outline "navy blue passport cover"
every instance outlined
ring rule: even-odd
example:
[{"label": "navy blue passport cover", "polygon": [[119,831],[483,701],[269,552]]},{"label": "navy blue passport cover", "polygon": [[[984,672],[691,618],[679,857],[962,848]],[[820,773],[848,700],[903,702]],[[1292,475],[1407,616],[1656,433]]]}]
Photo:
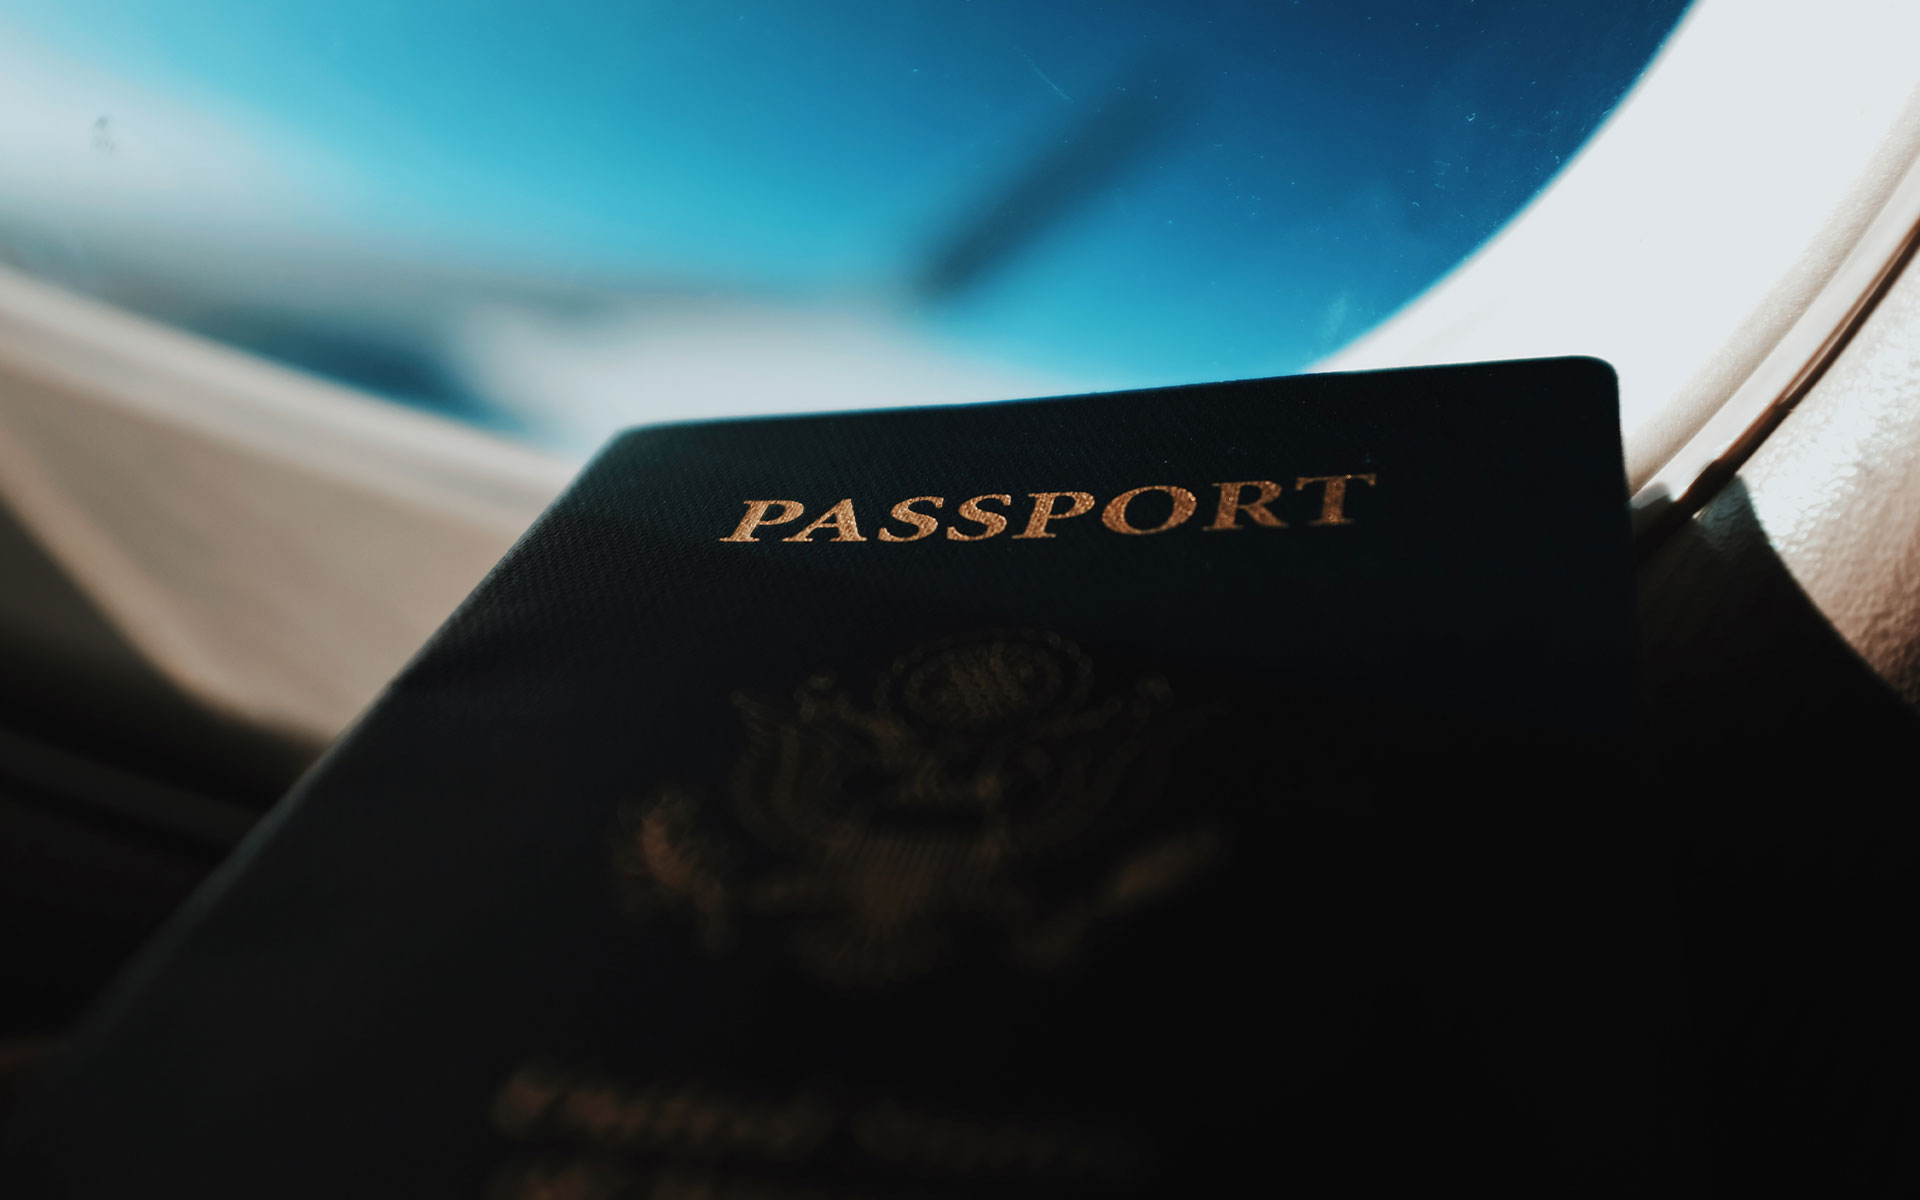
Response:
[{"label": "navy blue passport cover", "polygon": [[1670,1155],[1659,1051],[1667,1022],[1635,821],[1611,771],[1631,694],[1632,581],[1614,380],[1604,363],[1574,359],[1268,380],[1008,404],[689,424],[637,430],[612,442],[99,1007],[13,1125],[7,1169],[26,1195],[744,1197],[1179,1194],[1248,1177],[1318,1196],[1463,1180],[1483,1195],[1615,1195],[1641,1186]]}]

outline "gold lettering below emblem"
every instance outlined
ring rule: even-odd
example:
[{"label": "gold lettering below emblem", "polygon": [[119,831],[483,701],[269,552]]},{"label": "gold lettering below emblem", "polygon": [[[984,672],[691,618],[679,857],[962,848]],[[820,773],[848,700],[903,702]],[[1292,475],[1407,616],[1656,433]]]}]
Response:
[{"label": "gold lettering below emblem", "polygon": [[1050,633],[992,631],[927,645],[897,660],[883,673],[866,706],[829,676],[810,678],[785,705],[734,696],[748,738],[717,803],[701,790],[670,786],[619,809],[612,848],[617,890],[628,912],[643,918],[675,911],[694,923],[707,950],[723,954],[757,932],[771,932],[793,960],[824,982],[851,987],[880,987],[929,975],[953,959],[970,937],[1024,968],[1057,968],[1075,959],[1096,929],[1187,887],[1219,856],[1222,842],[1210,824],[1121,843],[1127,829],[1149,809],[1165,783],[1171,753],[1206,721],[1207,710],[1178,708],[1166,679],[1151,674],[1103,695],[1096,690],[1093,664],[1080,648]]}]

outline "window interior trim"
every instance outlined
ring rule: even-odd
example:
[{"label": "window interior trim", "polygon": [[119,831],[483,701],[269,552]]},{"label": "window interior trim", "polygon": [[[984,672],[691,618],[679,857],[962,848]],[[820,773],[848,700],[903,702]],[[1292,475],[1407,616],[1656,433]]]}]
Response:
[{"label": "window interior trim", "polygon": [[1835,363],[1920,249],[1920,161],[1915,162],[1826,286],[1756,368],[1678,451],[1655,471],[1632,495],[1635,538],[1643,553],[1650,551],[1713,498]]}]

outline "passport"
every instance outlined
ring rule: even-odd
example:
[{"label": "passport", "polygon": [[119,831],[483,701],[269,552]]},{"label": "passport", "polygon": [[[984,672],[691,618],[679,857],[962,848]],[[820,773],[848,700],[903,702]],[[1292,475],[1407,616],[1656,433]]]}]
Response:
[{"label": "passport", "polygon": [[1159,1196],[1259,1185],[1319,1196],[1468,1183],[1481,1195],[1654,1195],[1675,1176],[1669,960],[1641,813],[1616,764],[1633,709],[1633,580],[1614,379],[1602,362],[1566,359],[1252,381],[1003,404],[679,424],[615,438],[105,997],[11,1125],[5,1176],[22,1195],[689,1197]]}]

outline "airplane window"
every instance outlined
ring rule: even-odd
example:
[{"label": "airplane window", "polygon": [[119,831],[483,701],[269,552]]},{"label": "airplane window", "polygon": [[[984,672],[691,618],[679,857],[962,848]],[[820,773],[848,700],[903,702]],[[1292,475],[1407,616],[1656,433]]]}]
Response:
[{"label": "airplane window", "polygon": [[864,2],[491,5],[223,0],[188,6],[114,0],[14,1],[0,13],[0,260],[49,281],[390,398],[575,454],[617,427],[669,416],[1008,396],[1288,373],[1325,358],[1391,316],[1489,240],[1573,158],[1641,74],[1687,7],[1685,0],[1540,4],[1500,0],[1333,0],[937,5]]},{"label": "airplane window", "polygon": [[[96,637],[214,711],[317,747],[352,719],[615,428],[665,419],[1004,398],[1314,370],[1585,353],[1617,368],[1627,473],[1642,534],[1684,518],[1837,354],[1909,255],[1920,210],[1920,112],[1911,57],[1920,11],[1911,1],[1667,0],[1301,0],[1297,3],[781,4],[391,2],[0,0],[0,511],[98,611]],[[0,640],[70,648],[54,590],[0,613]]]}]

